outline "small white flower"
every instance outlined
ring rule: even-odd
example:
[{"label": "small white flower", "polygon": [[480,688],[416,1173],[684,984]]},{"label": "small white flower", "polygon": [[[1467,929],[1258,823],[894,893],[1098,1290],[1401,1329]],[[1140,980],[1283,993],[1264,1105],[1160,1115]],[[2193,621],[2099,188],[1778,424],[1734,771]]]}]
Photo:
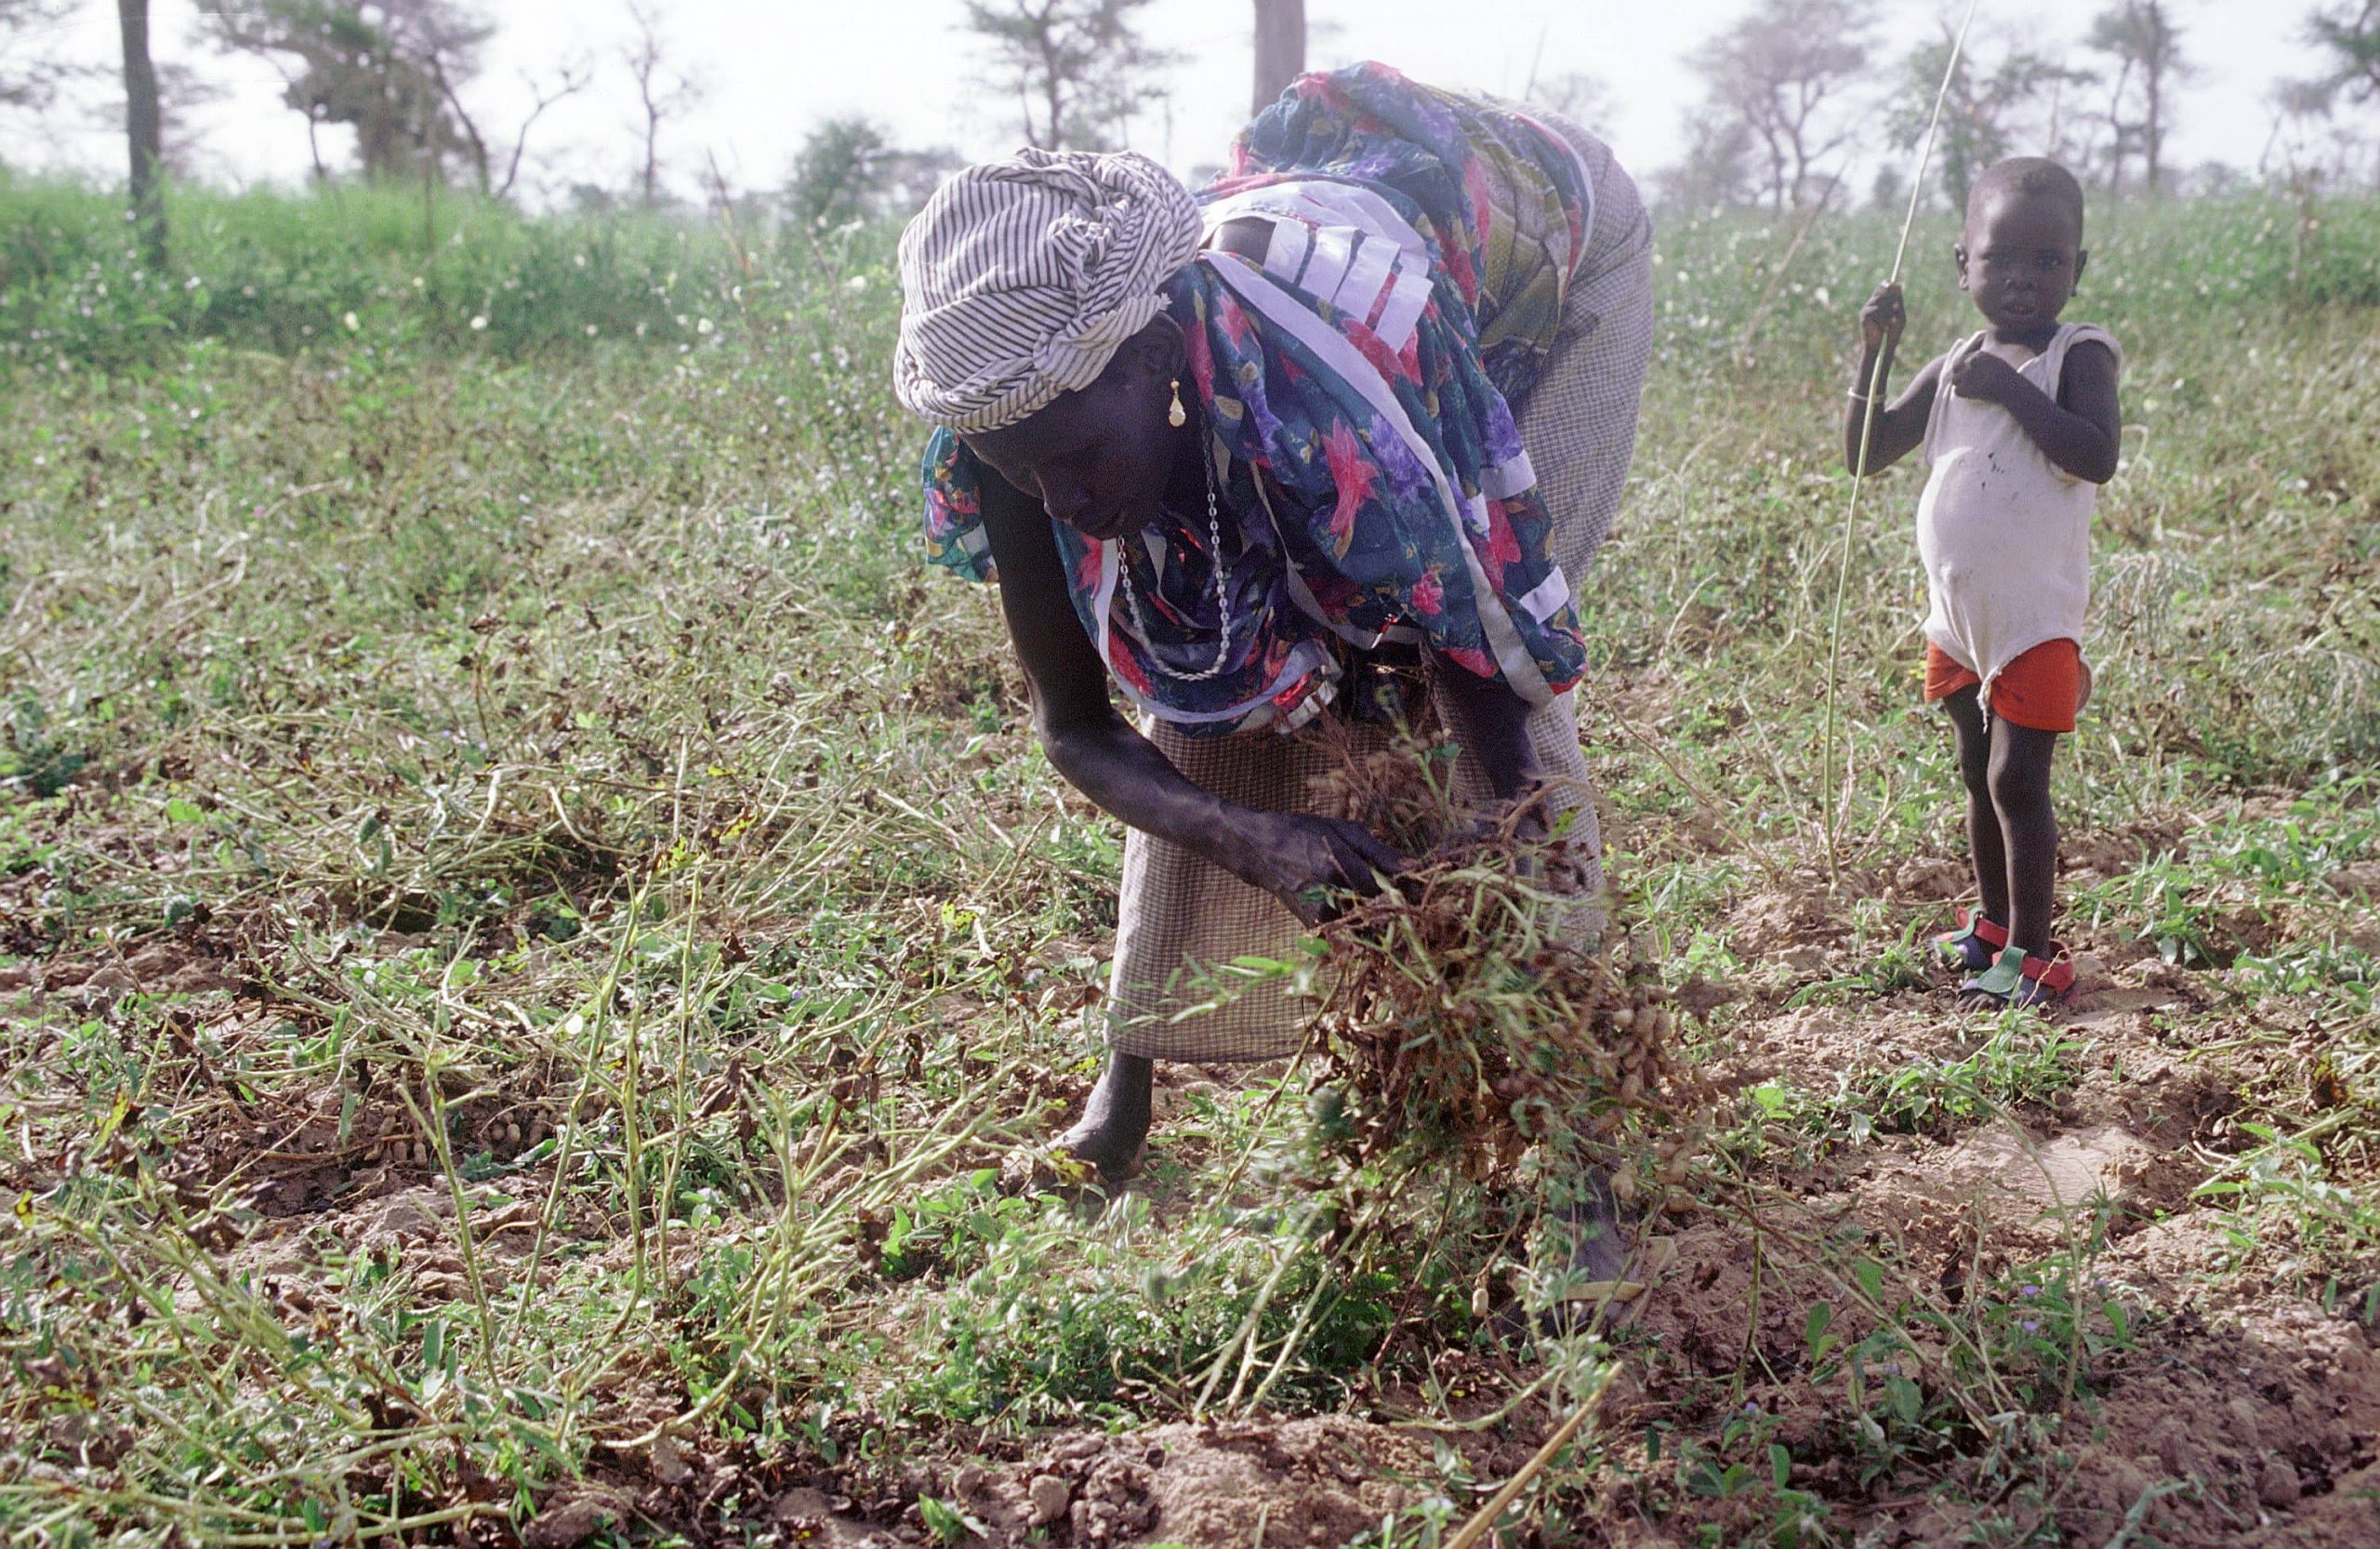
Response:
[{"label": "small white flower", "polygon": [[708,335],[715,331],[715,325],[710,318],[703,317],[696,322],[695,330],[698,335]]},{"label": "small white flower", "polygon": [[192,274],[186,280],[184,287],[187,290],[194,290],[200,288],[202,282],[199,276]]},{"label": "small white flower", "polygon": [[469,320],[469,326],[473,332],[483,331],[488,325],[489,319],[483,314],[476,314]]},{"label": "small white flower", "polygon": [[845,287],[852,292],[864,292],[868,286],[868,277],[865,274],[855,274],[845,280]]},{"label": "small white flower", "polygon": [[426,283],[425,276],[416,275],[412,278],[411,285],[416,291],[425,288]]},{"label": "small white flower", "polygon": [[585,336],[591,338],[597,337],[599,330],[597,324],[591,323],[585,325]]},{"label": "small white flower", "polygon": [[343,314],[342,321],[346,328],[352,332],[360,329],[360,321],[356,312],[350,311]]}]

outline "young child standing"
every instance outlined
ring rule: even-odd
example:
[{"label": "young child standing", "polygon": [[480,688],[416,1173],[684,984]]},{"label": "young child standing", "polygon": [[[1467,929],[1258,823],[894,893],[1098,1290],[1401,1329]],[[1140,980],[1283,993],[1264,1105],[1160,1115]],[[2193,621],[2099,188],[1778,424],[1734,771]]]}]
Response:
[{"label": "young child standing", "polygon": [[1883,470],[1922,444],[1931,468],[1916,520],[1927,582],[1925,699],[1943,702],[1955,729],[1980,907],[1941,942],[1969,971],[1961,991],[1971,1002],[2030,1005],[2054,1001],[2072,986],[2073,970],[2051,934],[2057,834],[2049,788],[2056,736],[2073,730],[2091,679],[2080,644],[2088,598],[2089,529],[2097,488],[2117,471],[2120,349],[2102,329],[2059,320],[2084,270],[2082,190],[2069,171],[2045,158],[2019,157],[1992,164],[1973,186],[1955,258],[1960,287],[1971,296],[1987,326],[1925,365],[1898,397],[1876,410],[1861,469],[1861,432],[1881,351],[1886,372],[1906,320],[1898,285],[1881,285],[1861,312],[1863,354],[1845,418],[1845,462],[1855,473]]}]

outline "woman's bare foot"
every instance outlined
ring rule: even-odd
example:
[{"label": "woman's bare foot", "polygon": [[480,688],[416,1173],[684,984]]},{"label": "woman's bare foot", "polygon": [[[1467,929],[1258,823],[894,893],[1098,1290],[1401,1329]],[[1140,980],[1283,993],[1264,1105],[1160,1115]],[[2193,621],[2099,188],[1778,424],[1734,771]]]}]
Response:
[{"label": "woman's bare foot", "polygon": [[1525,1300],[1515,1300],[1496,1316],[1494,1326],[1504,1338],[1559,1337],[1614,1328],[1629,1320],[1645,1287],[1634,1281],[1636,1252],[1620,1213],[1605,1169],[1590,1165],[1574,1185],[1575,1197],[1550,1204],[1543,1224],[1550,1282],[1543,1289],[1549,1304],[1532,1312]]},{"label": "woman's bare foot", "polygon": [[1095,1170],[1102,1183],[1113,1187],[1136,1176],[1142,1172],[1152,1115],[1153,1060],[1144,1057],[1112,1053],[1104,1071],[1090,1095],[1083,1118],[1056,1142],[1057,1146]]},{"label": "woman's bare foot", "polygon": [[1624,1281],[1631,1258],[1631,1242],[1620,1218],[1607,1173],[1600,1167],[1590,1167],[1581,1181],[1580,1197],[1559,1211],[1559,1227],[1567,1247],[1570,1269],[1589,1285],[1617,1284]]}]

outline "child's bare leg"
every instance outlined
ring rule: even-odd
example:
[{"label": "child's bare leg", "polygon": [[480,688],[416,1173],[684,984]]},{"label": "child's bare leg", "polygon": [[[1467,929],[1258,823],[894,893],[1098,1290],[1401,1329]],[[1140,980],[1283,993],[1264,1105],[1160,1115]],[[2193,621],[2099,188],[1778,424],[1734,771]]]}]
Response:
[{"label": "child's bare leg", "polygon": [[2047,958],[2051,944],[2058,832],[2051,802],[2050,775],[2056,734],[2017,725],[2002,717],[1993,719],[1988,780],[1991,802],[2006,850],[2009,943],[2035,956]]},{"label": "child's bare leg", "polygon": [[1967,797],[1967,826],[1982,914],[2003,925],[2009,920],[2009,869],[2002,829],[1990,785],[1992,742],[1980,704],[1977,686],[1970,684],[1945,697],[1943,704],[1954,728],[1959,764]]}]

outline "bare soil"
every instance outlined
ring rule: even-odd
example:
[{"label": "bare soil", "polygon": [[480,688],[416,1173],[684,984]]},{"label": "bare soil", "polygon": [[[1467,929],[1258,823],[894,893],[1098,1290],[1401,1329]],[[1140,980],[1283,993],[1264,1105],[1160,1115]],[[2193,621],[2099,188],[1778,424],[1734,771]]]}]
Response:
[{"label": "bare soil", "polygon": [[[2200,1188],[2243,1148],[2242,1093],[2281,1092],[2307,1107],[2307,1034],[2228,1012],[2215,978],[2172,966],[2135,943],[2084,937],[2081,991],[2050,1020],[2079,1044],[2080,1079],[2049,1101],[1915,1133],[1883,1133],[1748,1172],[1646,1230],[1653,1283],[1618,1340],[1627,1369],[1598,1420],[1605,1476],[1574,1542],[1632,1546],[1748,1542],[1766,1519],[1720,1502],[1684,1498],[1647,1438],[1712,1434],[1748,1404],[1768,1419],[1843,1542],[1918,1547],[1969,1542],[1993,1484],[1953,1461],[1872,1476],[1843,1440],[1843,1378],[1812,1381],[1805,1342],[1809,1308],[1828,1302],[1846,1340],[1875,1327],[1842,1281],[1846,1243],[1891,1269],[1894,1297],[1950,1307],[1994,1276],[2068,1250],[2096,1206],[2109,1207],[2094,1273],[2133,1311],[2134,1341],[2099,1360],[2053,1425],[2056,1459],[2048,1497],[2003,1503],[2010,1516],[2070,1544],[2365,1546],[2380,1542],[2380,1344],[2361,1315],[2380,1265],[2324,1281],[2277,1247],[2235,1239]],[[1212,1547],[1342,1544],[1441,1491],[1433,1442],[1460,1453],[1478,1491],[1452,1503],[1458,1520],[1525,1460],[1559,1415],[1527,1409],[1496,1430],[1435,1432],[1384,1408],[1369,1412],[943,1438],[889,1475],[807,1476],[748,1447],[600,1455],[586,1479],[555,1489],[520,1535],[532,1549],[569,1549],[610,1527],[672,1530],[693,1540],[864,1545],[927,1542],[920,1495],[952,1503],[982,1542]],[[394,1094],[332,1091],[260,1104],[197,1061],[197,1079],[218,1085],[188,1147],[194,1186],[238,1177],[265,1223],[222,1249],[303,1317],[322,1246],[412,1255],[425,1289],[461,1291],[449,1191]],[[1954,1008],[1948,981],[1879,999],[1788,1006],[1795,988],[1850,971],[1847,928],[1814,889],[1753,893],[1729,917],[1748,1005],[1713,1074],[1739,1086],[1960,1059],[1981,1046],[1993,1023]],[[293,1014],[247,972],[237,939],[183,929],[117,958],[46,961],[0,987],[23,1011],[54,1001],[96,1015],[134,988],[188,993],[223,1057]],[[462,1131],[496,1159],[516,1156],[544,1134],[549,1102],[530,1075],[469,1099]],[[2077,837],[2069,868],[2102,876],[2181,841],[2175,825]],[[535,1220],[526,1208],[473,1219],[491,1285],[504,1288],[522,1266]],[[1914,862],[1874,886],[1912,909],[1956,893],[1957,867]],[[1169,1069],[1158,1101],[1159,1128],[1190,1099],[1248,1079],[1233,1066]],[[669,1394],[636,1384],[630,1363],[622,1403],[668,1413]],[[556,1230],[599,1251],[614,1224],[563,1220]],[[542,1198],[547,1175],[532,1168],[506,1180],[508,1193]]]}]

